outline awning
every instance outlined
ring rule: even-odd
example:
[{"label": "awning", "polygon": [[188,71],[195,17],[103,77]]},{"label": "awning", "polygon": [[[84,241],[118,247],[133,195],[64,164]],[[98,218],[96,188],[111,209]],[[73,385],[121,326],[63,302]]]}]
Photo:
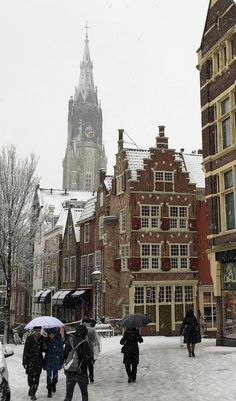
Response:
[{"label": "awning", "polygon": [[56,293],[55,293],[53,297],[52,296],[53,304],[57,306],[61,306],[65,304],[70,297],[71,293],[75,290],[60,290]]},{"label": "awning", "polygon": [[50,303],[51,298],[51,294],[52,290],[50,289],[46,289],[48,290],[44,290],[40,297],[39,302],[40,303]]},{"label": "awning", "polygon": [[83,295],[84,294],[86,290],[82,289],[84,290],[80,289],[82,290],[77,290],[70,296],[73,298],[79,297]]},{"label": "awning", "polygon": [[52,297],[52,304],[55,305],[57,304],[57,300],[60,295],[64,292],[64,290],[60,290],[56,292]]},{"label": "awning", "polygon": [[41,296],[44,292],[44,290],[41,290],[39,291],[34,295],[33,300],[34,303],[39,303],[40,302],[40,298]]}]

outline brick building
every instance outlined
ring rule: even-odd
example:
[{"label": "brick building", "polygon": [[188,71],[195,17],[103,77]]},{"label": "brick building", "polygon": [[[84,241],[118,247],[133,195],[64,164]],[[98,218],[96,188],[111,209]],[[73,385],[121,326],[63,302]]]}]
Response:
[{"label": "brick building", "polygon": [[102,274],[99,304],[100,314],[114,318],[120,318],[127,312],[148,313],[153,322],[142,331],[150,334],[171,335],[177,332],[187,309],[193,308],[197,315],[200,304],[202,316],[206,310],[212,323],[210,329],[214,330],[213,306],[206,302],[205,294],[212,296],[212,284],[209,272],[209,263],[205,254],[206,236],[206,212],[204,196],[204,176],[201,169],[202,155],[197,153],[186,155],[183,150],[178,153],[168,147],[168,139],[165,135],[165,127],[160,125],[155,147],[146,150],[124,149],[123,130],[119,130],[118,152],[110,192],[105,184],[105,174],[100,170],[100,183],[97,194],[96,215],[95,252],[100,253],[100,267]]},{"label": "brick building", "polygon": [[218,337],[217,344],[236,343],[236,227],[235,212],[236,196],[235,192],[236,184],[236,121],[235,117],[236,105],[236,5],[234,0],[210,0],[201,43],[198,53],[198,67],[200,74],[203,156],[206,184],[206,196],[208,220],[208,255],[214,286],[214,293],[217,304],[217,323]]}]

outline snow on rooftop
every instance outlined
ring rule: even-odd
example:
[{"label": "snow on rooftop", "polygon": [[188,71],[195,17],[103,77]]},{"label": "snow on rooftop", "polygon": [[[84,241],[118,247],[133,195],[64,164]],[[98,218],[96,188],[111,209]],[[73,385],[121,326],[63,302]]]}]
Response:
[{"label": "snow on rooftop", "polygon": [[145,169],[144,168],[144,159],[150,158],[150,152],[149,150],[133,149],[126,149],[126,155],[128,162],[128,167],[131,171],[131,179],[133,180],[137,180],[137,170]]},{"label": "snow on rooftop", "polygon": [[79,242],[80,240],[80,230],[79,223],[78,225],[81,216],[83,212],[83,209],[79,208],[70,208],[74,227],[76,242]]},{"label": "snow on rooftop", "polygon": [[94,215],[95,211],[95,205],[97,197],[95,196],[93,197],[87,201],[83,210],[82,214],[80,218],[80,222],[81,222],[90,218]]},{"label": "snow on rooftop", "polygon": [[85,203],[89,198],[93,196],[93,192],[72,191],[68,191],[55,189],[49,189],[39,188],[38,193],[40,207],[49,208],[53,211],[53,215],[55,216],[59,216],[60,212],[63,208],[62,204],[66,201],[70,201],[70,200],[74,201],[76,200],[80,202],[84,202]]},{"label": "snow on rooftop", "polygon": [[205,188],[205,180],[204,173],[202,167],[202,163],[203,159],[202,154],[193,153],[189,154],[187,153],[181,152],[181,155],[184,162],[184,166],[187,172],[189,172],[189,178],[191,183],[195,183],[197,188]]}]

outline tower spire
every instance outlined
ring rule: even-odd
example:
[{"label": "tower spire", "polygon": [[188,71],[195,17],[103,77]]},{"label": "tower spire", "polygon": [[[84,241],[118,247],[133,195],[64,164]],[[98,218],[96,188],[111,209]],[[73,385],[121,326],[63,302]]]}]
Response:
[{"label": "tower spire", "polygon": [[84,49],[83,60],[80,65],[80,76],[79,81],[78,90],[75,91],[75,101],[81,95],[83,99],[84,103],[89,95],[89,93],[94,100],[96,97],[93,78],[93,64],[90,57],[89,46],[88,31],[89,27],[87,22],[86,20],[85,31],[85,40]]}]

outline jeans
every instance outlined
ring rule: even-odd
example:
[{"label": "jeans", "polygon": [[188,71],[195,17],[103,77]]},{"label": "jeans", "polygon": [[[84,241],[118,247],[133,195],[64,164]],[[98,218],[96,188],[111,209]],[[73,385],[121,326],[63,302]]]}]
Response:
[{"label": "jeans", "polygon": [[87,371],[86,373],[78,374],[67,374],[66,377],[66,396],[65,401],[71,401],[73,397],[74,388],[77,382],[79,385],[82,397],[82,401],[88,401],[88,380]]},{"label": "jeans", "polygon": [[58,370],[47,370],[47,385],[56,384],[58,381]]}]

